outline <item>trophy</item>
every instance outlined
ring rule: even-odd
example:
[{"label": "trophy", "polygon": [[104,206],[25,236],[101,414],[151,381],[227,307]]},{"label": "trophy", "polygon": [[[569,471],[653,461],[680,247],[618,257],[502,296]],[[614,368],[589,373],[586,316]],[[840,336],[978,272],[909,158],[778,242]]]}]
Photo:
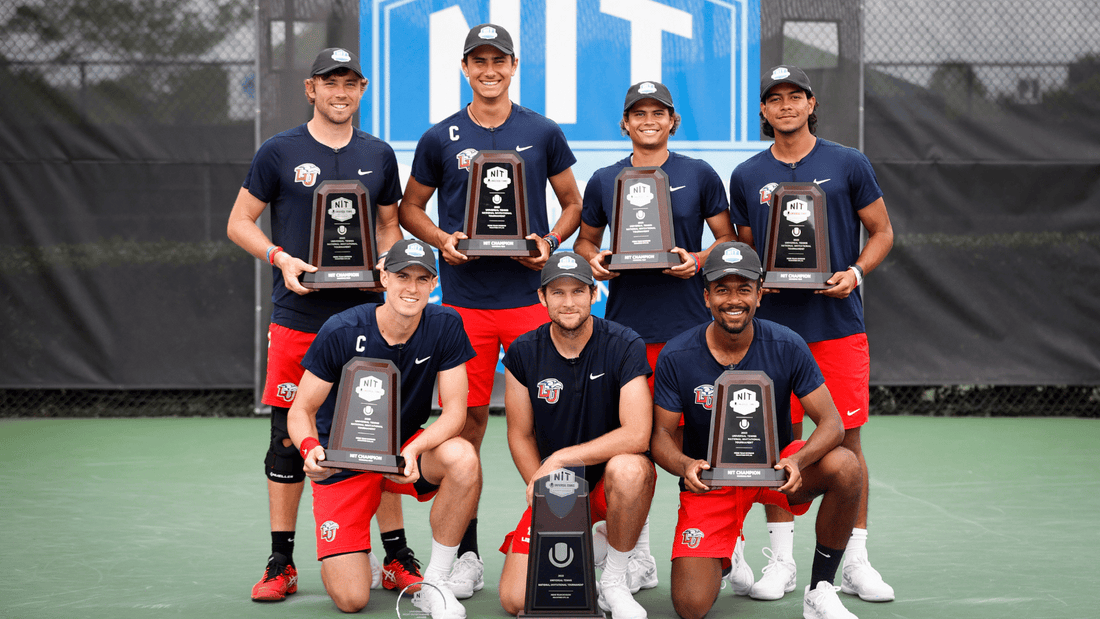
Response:
[{"label": "trophy", "polygon": [[552,617],[558,619],[578,619],[603,618],[605,614],[598,608],[592,540],[589,498],[589,486],[586,480],[569,468],[561,468],[536,481],[533,500],[525,605],[518,617]]},{"label": "trophy", "polygon": [[530,233],[527,192],[523,158],[514,150],[485,150],[478,153],[471,161],[463,231],[470,238],[458,240],[456,250],[468,256],[539,256],[538,242],[524,238]]},{"label": "trophy", "polygon": [[328,180],[322,182],[314,192],[310,242],[309,263],[319,268],[316,272],[301,273],[301,284],[308,289],[353,288],[382,290],[378,272],[373,268],[376,263],[374,228],[367,189],[358,180],[344,181]]},{"label": "trophy", "polygon": [[770,205],[766,251],[764,287],[775,288],[826,289],[831,286],[825,282],[835,273],[830,267],[828,226],[825,194],[817,183],[791,182],[782,182],[773,190]]},{"label": "trophy", "polygon": [[675,245],[673,231],[670,183],[667,175],[660,167],[627,167],[620,171],[615,180],[612,226],[610,270],[645,269],[664,269],[677,266],[682,262],[680,256],[670,251]]},{"label": "trophy", "polygon": [[730,486],[751,486],[780,487],[787,481],[787,471],[773,469],[780,455],[775,417],[775,399],[773,382],[765,373],[758,371],[726,371],[716,380],[707,460],[712,468],[700,472],[699,479],[711,487]]},{"label": "trophy", "polygon": [[342,369],[336,405],[324,461],[319,464],[325,467],[402,474],[405,465],[404,458],[400,454],[400,371],[392,361],[359,357],[355,357],[346,363]]}]

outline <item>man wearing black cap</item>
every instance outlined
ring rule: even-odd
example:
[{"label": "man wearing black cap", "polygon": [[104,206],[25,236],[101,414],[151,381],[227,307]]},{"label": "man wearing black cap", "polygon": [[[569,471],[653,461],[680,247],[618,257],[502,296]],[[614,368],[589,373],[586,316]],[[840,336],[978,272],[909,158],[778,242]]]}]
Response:
[{"label": "man wearing black cap", "polygon": [[[655,381],[654,427],[651,448],[655,462],[681,479],[680,506],[672,556],[671,586],[674,609],[685,619],[705,617],[718,597],[724,568],[728,567],[746,515],[753,503],[775,504],[795,515],[805,514],[814,498],[823,496],[817,519],[817,542],[810,584],[805,590],[803,610],[805,619],[850,619],[855,617],[843,607],[832,584],[855,519],[862,476],[855,454],[840,445],[844,434],[842,423],[823,378],[805,342],[790,329],[754,316],[763,294],[760,280],[762,271],[758,255],[744,243],[728,242],[714,247],[703,268],[704,300],[714,320],[692,329],[669,341],[658,359]],[[752,370],[765,372],[773,381],[776,407],[775,420],[781,453],[775,468],[787,470],[789,480],[777,490],[758,487],[710,488],[699,479],[699,471],[710,468],[706,461],[714,399],[713,383],[725,370]],[[792,395],[798,398],[817,427],[806,441],[792,441],[789,403]],[[681,417],[684,423],[682,449],[676,436]]]},{"label": "man wearing black cap", "polygon": [[[866,547],[869,476],[861,445],[861,427],[868,421],[870,360],[861,296],[856,290],[866,276],[880,264],[892,247],[893,231],[880,188],[870,164],[862,152],[816,137],[817,105],[808,76],[796,66],[780,65],[763,74],[760,110],[763,134],[776,140],[772,146],[736,167],[730,180],[731,214],[740,240],[764,251],[771,192],[783,181],[816,182],[825,194],[828,212],[830,261],[835,272],[827,282],[831,287],[821,291],[787,290],[766,297],[760,308],[761,316],[790,328],[807,340],[841,414],[846,431],[843,445],[856,454],[864,474],[859,516],[845,554],[841,591],[869,601],[884,602],[894,600],[894,591],[869,562]],[[794,536],[791,528],[780,549],[774,548],[768,571],[749,595],[774,600],[793,588],[795,565],[788,552]],[[792,401],[793,422],[799,435],[803,411],[798,401]],[[861,224],[868,232],[866,244],[860,248]]]},{"label": "man wearing black cap", "polygon": [[[333,314],[362,303],[382,300],[381,295],[351,289],[307,290],[299,281],[300,274],[317,270],[305,260],[309,253],[313,192],[322,181],[357,179],[367,187],[380,252],[388,249],[401,235],[396,217],[401,190],[396,159],[391,146],[352,126],[366,83],[356,55],[345,49],[332,47],[319,53],[304,84],[306,98],[314,108],[312,118],[306,123],[272,137],[260,147],[233,206],[227,226],[228,237],[251,254],[273,265],[273,310],[269,329],[268,368],[262,403],[271,406],[271,441],[264,465],[268,481],[272,553],[263,577],[252,589],[252,599],[259,601],[280,601],[297,590],[297,574],[293,559],[294,533],[304,478],[303,462],[287,433],[287,412],[294,401],[302,371],[299,362],[320,326]],[[269,204],[271,208],[271,239],[256,223]]]},{"label": "man wearing black cap", "polygon": [[[500,347],[508,348],[513,339],[548,320],[537,296],[538,273],[550,254],[578,228],[582,198],[570,168],[576,161],[558,124],[509,100],[509,85],[519,66],[510,34],[499,25],[481,24],[468,31],[460,64],[474,94],[471,104],[427,130],[418,142],[399,215],[403,228],[439,249],[444,304],[458,309],[478,356],[469,365],[470,393],[468,422],[462,434],[479,449],[484,435]],[[524,160],[531,236],[539,244],[540,256],[532,258],[469,258],[455,249],[456,241],[467,237],[462,233],[470,163],[480,150],[513,150]],[[477,550],[475,518],[456,567],[454,587],[461,599],[482,587],[483,565]],[[549,181],[563,210],[557,222],[549,227],[545,187]],[[429,200],[438,191],[438,222],[433,222],[426,211]]]},{"label": "man wearing black cap", "polygon": [[[435,260],[429,246],[419,241],[401,240],[393,245],[380,276],[386,292],[386,303],[358,305],[327,320],[301,361],[305,370],[297,397],[289,413],[289,433],[304,459],[304,472],[311,478],[317,537],[317,554],[326,591],[342,612],[359,612],[369,601],[372,575],[370,522],[384,492],[413,495],[421,502],[431,500],[432,553],[422,583],[416,583],[413,603],[435,619],[464,619],[465,611],[444,582],[454,562],[459,541],[476,506],[481,484],[480,465],[472,444],[458,436],[465,422],[467,385],[465,364],[474,354],[456,311],[429,303],[429,297],[437,282]],[[400,439],[406,464],[402,476],[352,472],[325,467],[325,453],[337,399],[336,384],[346,363],[356,357],[391,360],[398,368],[400,379]],[[438,382],[442,411],[436,421],[425,427],[431,413],[433,385]]]},{"label": "man wearing black cap", "polygon": [[524,609],[529,548],[533,482],[564,466],[583,464],[589,485],[593,522],[606,520],[609,541],[606,562],[601,578],[599,605],[615,619],[644,619],[647,612],[633,599],[627,579],[628,560],[648,515],[656,477],[654,466],[644,454],[650,437],[652,403],[646,380],[650,373],[642,340],[633,330],[590,314],[596,288],[589,265],[576,253],[562,252],[551,257],[543,269],[538,297],[549,313],[550,322],[516,339],[505,356],[507,433],[510,450],[521,475],[527,484],[528,507],[515,531],[507,535],[501,549],[506,555],[499,591],[503,608],[513,616]]}]

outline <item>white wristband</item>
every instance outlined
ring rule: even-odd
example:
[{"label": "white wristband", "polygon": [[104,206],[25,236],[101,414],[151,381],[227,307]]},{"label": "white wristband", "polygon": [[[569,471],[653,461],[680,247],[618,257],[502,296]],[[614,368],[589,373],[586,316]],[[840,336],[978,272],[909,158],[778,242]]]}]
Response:
[{"label": "white wristband", "polygon": [[853,265],[848,268],[848,270],[854,272],[857,282],[857,286],[861,285],[863,281],[863,273],[861,268],[857,265]]}]

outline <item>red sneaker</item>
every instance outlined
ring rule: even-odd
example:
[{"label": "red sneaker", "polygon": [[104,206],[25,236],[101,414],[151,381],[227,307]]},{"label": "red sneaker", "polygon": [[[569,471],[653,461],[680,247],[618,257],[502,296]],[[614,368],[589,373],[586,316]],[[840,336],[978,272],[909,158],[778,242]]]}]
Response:
[{"label": "red sneaker", "polygon": [[267,602],[275,602],[284,600],[287,595],[296,593],[298,576],[295,566],[275,562],[275,556],[271,556],[262,578],[252,589],[251,595],[252,601]]},{"label": "red sneaker", "polygon": [[419,584],[423,579],[419,569],[420,563],[414,556],[413,551],[406,547],[399,551],[396,556],[385,563],[383,570],[383,587],[392,590],[403,591],[408,587],[409,592],[413,593],[420,590]]}]

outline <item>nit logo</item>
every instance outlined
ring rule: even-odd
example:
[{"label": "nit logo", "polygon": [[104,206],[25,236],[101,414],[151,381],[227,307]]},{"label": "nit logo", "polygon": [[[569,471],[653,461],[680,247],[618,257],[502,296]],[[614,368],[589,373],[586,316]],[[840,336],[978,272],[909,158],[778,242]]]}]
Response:
[{"label": "nit logo", "polygon": [[355,391],[359,398],[367,402],[375,402],[385,395],[382,380],[376,376],[370,375],[361,378],[358,385],[356,386]]},{"label": "nit logo", "polygon": [[694,389],[695,397],[695,403],[701,405],[708,410],[712,410],[714,399],[714,389],[713,385],[705,385],[707,384],[698,386]]},{"label": "nit logo", "polygon": [[553,378],[549,378],[541,381],[537,384],[537,397],[545,401],[550,404],[555,404],[559,399],[561,390],[563,389],[563,383],[557,379]]},{"label": "nit logo", "polygon": [[796,224],[805,222],[809,220],[812,214],[808,203],[799,199],[792,199],[787,203],[787,207],[783,212],[784,217],[789,221]]},{"label": "nit logo", "polygon": [[647,205],[652,201],[654,196],[648,184],[641,182],[631,185],[628,191],[627,199],[633,206],[640,207]]},{"label": "nit logo", "polygon": [[298,387],[294,383],[286,382],[277,386],[277,396],[287,402],[293,402]]},{"label": "nit logo", "polygon": [[494,167],[487,170],[484,179],[484,184],[490,189],[494,191],[500,191],[506,188],[512,183],[507,169],[503,167]]},{"label": "nit logo", "polygon": [[294,168],[294,182],[302,183],[306,187],[311,187],[315,184],[320,171],[319,167],[311,163],[304,163]]},{"label": "nit logo", "polygon": [[729,404],[737,414],[748,415],[756,411],[760,406],[756,393],[749,389],[742,389],[733,393]]}]

